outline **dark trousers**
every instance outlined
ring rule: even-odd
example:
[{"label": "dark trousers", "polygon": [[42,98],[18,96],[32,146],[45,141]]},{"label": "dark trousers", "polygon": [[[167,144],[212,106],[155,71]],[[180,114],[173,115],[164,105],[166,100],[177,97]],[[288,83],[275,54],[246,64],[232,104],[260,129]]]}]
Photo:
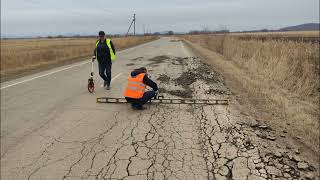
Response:
[{"label": "dark trousers", "polygon": [[126,97],[127,102],[131,103],[133,107],[134,106],[141,106],[148,102],[151,99],[156,96],[156,95],[155,91],[149,91],[145,92],[142,98],[138,99],[128,98]]},{"label": "dark trousers", "polygon": [[111,70],[112,64],[110,63],[111,64],[107,63],[103,64],[102,63],[98,63],[99,73],[100,77],[105,81],[105,85],[106,85],[110,86],[111,80]]}]

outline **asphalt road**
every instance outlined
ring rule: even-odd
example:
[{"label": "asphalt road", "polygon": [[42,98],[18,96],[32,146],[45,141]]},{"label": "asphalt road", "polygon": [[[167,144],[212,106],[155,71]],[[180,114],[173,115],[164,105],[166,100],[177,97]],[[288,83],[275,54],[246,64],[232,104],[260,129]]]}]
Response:
[{"label": "asphalt road", "polygon": [[[183,42],[167,38],[161,39],[120,52],[112,68],[113,79],[111,85],[111,90],[108,91],[99,86],[103,83],[98,76],[96,64],[95,69],[96,91],[90,95],[86,88],[91,67],[90,63],[84,62],[58,68],[1,84],[1,179],[6,180],[30,179],[35,180],[82,179],[208,179],[290,179],[308,177],[317,179],[314,172],[318,167],[313,167],[295,154],[275,142],[271,131],[268,127],[260,126],[249,116],[238,111],[238,105],[223,82],[223,78],[211,68],[202,63]],[[142,111],[132,110],[128,104],[96,104],[96,97],[108,96],[121,98],[131,69],[142,66],[147,67],[148,73],[158,84],[163,95],[168,98],[172,97],[179,98],[187,97],[198,98],[231,98],[232,102],[229,106],[171,105],[146,105],[146,109]]]}]

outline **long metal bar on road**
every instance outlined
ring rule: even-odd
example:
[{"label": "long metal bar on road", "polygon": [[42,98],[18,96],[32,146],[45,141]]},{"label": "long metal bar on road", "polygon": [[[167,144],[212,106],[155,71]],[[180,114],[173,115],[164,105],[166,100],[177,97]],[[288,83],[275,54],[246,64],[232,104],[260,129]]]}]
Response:
[{"label": "long metal bar on road", "polygon": [[[171,104],[195,104],[212,105],[228,105],[230,100],[228,99],[168,99],[162,98],[160,99],[151,99],[150,102],[152,103]],[[121,98],[105,97],[98,97],[96,102],[99,103],[128,103],[125,98]]]}]

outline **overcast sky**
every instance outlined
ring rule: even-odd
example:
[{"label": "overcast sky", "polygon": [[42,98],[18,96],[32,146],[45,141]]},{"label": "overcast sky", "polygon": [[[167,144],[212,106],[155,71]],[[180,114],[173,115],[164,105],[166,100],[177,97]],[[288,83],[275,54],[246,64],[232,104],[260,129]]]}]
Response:
[{"label": "overcast sky", "polygon": [[225,26],[232,31],[260,29],[264,28],[275,29],[291,25],[295,25],[304,23],[319,22],[319,0],[125,0],[18,0],[1,0],[1,35],[18,35],[22,36],[37,35],[78,34],[96,34],[100,30],[105,30],[106,33],[126,33],[131,21],[133,12],[137,14],[136,29],[137,33],[143,33],[143,24],[146,30],[153,32],[158,32],[170,30],[178,32],[187,32],[191,30],[200,30],[206,27],[212,30],[217,30]]}]

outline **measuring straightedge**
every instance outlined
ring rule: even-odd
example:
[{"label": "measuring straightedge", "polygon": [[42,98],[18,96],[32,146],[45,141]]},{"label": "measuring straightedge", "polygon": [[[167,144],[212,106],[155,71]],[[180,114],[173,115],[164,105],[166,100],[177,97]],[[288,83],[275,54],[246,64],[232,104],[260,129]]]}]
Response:
[{"label": "measuring straightedge", "polygon": [[[229,99],[167,99],[162,97],[164,96],[158,96],[157,98],[153,99],[152,98],[149,102],[153,103],[164,104],[193,104],[212,105],[228,105],[229,103]],[[121,98],[105,97],[98,97],[97,99],[97,103],[128,103],[125,98]]]}]

